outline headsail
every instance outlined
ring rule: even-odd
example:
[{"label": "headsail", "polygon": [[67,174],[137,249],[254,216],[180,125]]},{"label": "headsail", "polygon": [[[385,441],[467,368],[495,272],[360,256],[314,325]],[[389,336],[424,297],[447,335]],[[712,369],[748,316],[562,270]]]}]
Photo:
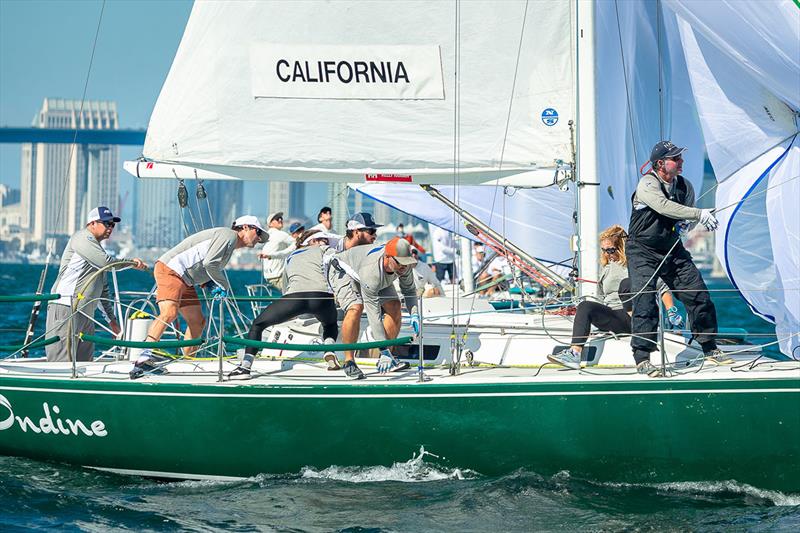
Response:
[{"label": "headsail", "polygon": [[[456,158],[463,183],[479,183],[532,170],[556,168],[556,161],[571,159],[568,120],[575,118],[572,2],[390,2],[256,1],[252,2],[197,2],[149,123],[144,155],[153,161],[180,164],[242,178],[309,181],[451,183]],[[384,80],[372,69],[377,65],[397,67],[400,61],[407,75]],[[398,92],[392,87],[417,82],[420,75],[425,81],[417,92]],[[454,144],[456,121],[460,129],[458,145]],[[430,72],[436,61],[442,72]],[[367,68],[371,77],[357,74]]]},{"label": "headsail", "polygon": [[756,314],[775,323],[782,353],[800,359],[800,217],[796,211],[800,194],[800,144],[798,140],[798,121],[800,106],[800,10],[788,0],[762,3],[721,2],[709,3],[668,0],[668,6],[677,13],[693,89],[710,159],[719,182],[716,197],[721,236],[717,241],[717,253],[729,276]]}]

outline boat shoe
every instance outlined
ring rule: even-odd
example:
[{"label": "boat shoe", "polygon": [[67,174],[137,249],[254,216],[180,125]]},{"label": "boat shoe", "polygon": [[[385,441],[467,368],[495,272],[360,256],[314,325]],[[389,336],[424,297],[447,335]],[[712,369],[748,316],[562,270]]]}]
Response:
[{"label": "boat shoe", "polygon": [[719,349],[715,349],[711,351],[704,354],[705,362],[716,365],[726,365],[731,364],[735,361],[731,357],[721,350]]},{"label": "boat shoe", "polygon": [[242,366],[238,366],[227,375],[230,380],[248,380],[252,378],[250,369]]},{"label": "boat shoe", "polygon": [[329,351],[325,353],[324,357],[324,361],[327,363],[329,371],[334,371],[342,369],[334,352]]},{"label": "boat shoe", "polygon": [[581,355],[570,348],[567,348],[557,353],[546,356],[548,360],[553,363],[558,364],[571,369],[580,370],[581,366]]},{"label": "boat shoe", "polygon": [[351,379],[358,380],[365,379],[366,377],[353,360],[347,360],[341,367],[347,377]]},{"label": "boat shoe", "polygon": [[648,360],[645,360],[637,364],[636,369],[638,374],[644,374],[650,377],[657,377],[661,376],[661,369],[655,366]]}]

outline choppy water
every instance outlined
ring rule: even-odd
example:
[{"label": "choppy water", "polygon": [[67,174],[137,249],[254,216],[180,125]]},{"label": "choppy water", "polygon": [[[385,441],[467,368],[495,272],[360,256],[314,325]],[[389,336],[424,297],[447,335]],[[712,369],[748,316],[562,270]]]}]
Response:
[{"label": "choppy water", "polygon": [[[800,531],[800,496],[767,491],[734,482],[696,482],[643,485],[600,483],[574,478],[566,471],[547,478],[526,470],[499,477],[482,476],[479,472],[446,468],[437,463],[437,456],[421,451],[405,463],[348,468],[332,466],[321,471],[308,468],[289,476],[259,476],[238,482],[162,482],[16,458],[0,457],[0,531],[26,530],[31,528],[97,531],[131,530],[152,531],[411,531]],[[735,293],[715,293],[721,326],[744,327],[752,332],[775,333],[768,324],[753,316]],[[0,265],[0,294],[33,293],[40,270],[40,266]],[[0,311],[0,344],[16,344],[21,338],[20,325],[30,311],[28,304],[7,306]],[[146,290],[152,282],[145,273],[125,272],[119,277],[127,289]],[[234,286],[258,282],[258,272],[232,272]],[[49,288],[54,276],[52,272],[45,287]],[[710,283],[711,289],[728,285]],[[242,453],[237,449],[220,453]]]}]

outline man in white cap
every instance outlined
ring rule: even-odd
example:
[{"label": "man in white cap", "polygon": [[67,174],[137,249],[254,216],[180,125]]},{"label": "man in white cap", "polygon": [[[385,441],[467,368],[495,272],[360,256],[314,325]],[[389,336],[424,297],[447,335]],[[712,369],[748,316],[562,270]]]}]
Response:
[{"label": "man in white cap", "polygon": [[[218,299],[224,299],[231,290],[223,270],[229,261],[234,250],[245,247],[251,248],[268,240],[268,234],[254,215],[244,215],[236,219],[230,228],[219,227],[207,229],[190,236],[161,256],[155,264],[156,298],[160,314],[148,331],[147,342],[159,341],[167,326],[176,320],[179,312],[187,324],[184,340],[201,337],[205,322],[195,285],[216,284],[211,294]],[[137,368],[131,374],[132,379],[142,375],[153,357],[152,350],[144,350],[136,363]],[[184,348],[184,354],[191,357],[195,348]]]},{"label": "man in white cap", "polygon": [[[47,327],[48,336],[56,335],[60,337],[59,341],[46,347],[47,361],[72,361],[67,349],[67,339],[70,331],[69,322],[75,297],[81,299],[71,323],[73,335],[80,333],[93,334],[95,330],[94,313],[100,302],[100,309],[111,331],[116,335],[120,333],[120,327],[115,317],[113,303],[110,299],[106,274],[99,276],[86,286],[87,281],[100,269],[120,260],[110,257],[99,243],[109,238],[120,218],[116,216],[104,205],[90,211],[84,228],[75,233],[70,239],[62,255],[58,275],[50,293],[60,294],[61,298],[48,304],[47,319]],[[94,350],[94,344],[73,337],[75,361],[91,361]],[[132,260],[136,269],[143,270],[147,268],[144,262],[137,258]]]},{"label": "man in white cap", "polygon": [[[417,295],[414,281],[413,268],[417,261],[412,254],[412,246],[405,240],[396,236],[385,245],[366,245],[356,246],[336,255],[331,262],[331,269],[343,273],[348,278],[353,290],[346,298],[340,298],[341,294],[336,294],[337,304],[347,313],[352,305],[362,305],[366,311],[372,339],[377,340],[395,339],[399,333],[401,322],[401,304],[393,285],[394,280],[399,278],[399,282],[415,333],[419,331],[420,321],[417,309]],[[388,347],[380,351],[381,355],[377,366],[380,373],[405,369],[409,367],[408,363],[398,361]],[[352,352],[346,352],[343,368],[346,375],[353,379],[363,379],[364,375],[357,366]],[[354,342],[345,339],[343,334],[342,342]],[[383,309],[383,321],[380,317]]]},{"label": "man in white cap", "polygon": [[258,255],[259,259],[263,259],[262,269],[265,280],[283,293],[286,288],[284,277],[285,265],[285,260],[296,248],[296,241],[289,234],[282,230],[284,225],[282,212],[270,213],[267,220],[268,230],[268,239]]}]

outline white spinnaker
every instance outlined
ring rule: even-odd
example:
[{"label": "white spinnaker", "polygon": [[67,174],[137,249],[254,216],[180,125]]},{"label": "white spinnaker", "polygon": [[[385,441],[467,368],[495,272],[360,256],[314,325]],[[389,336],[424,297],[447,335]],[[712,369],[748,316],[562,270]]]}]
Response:
[{"label": "white spinnaker", "polygon": [[668,6],[677,13],[690,76],[709,156],[719,182],[716,200],[721,225],[716,251],[729,276],[756,314],[775,323],[781,350],[784,354],[800,359],[800,218],[797,207],[800,199],[800,145],[797,141],[800,104],[800,11],[791,1],[754,3],[726,2],[705,3],[668,0]]},{"label": "white spinnaker", "polygon": [[[698,194],[702,187],[704,153],[702,136],[698,127],[695,108],[674,16],[668,13],[660,16],[657,3],[646,1],[600,2],[596,4],[597,36],[598,114],[599,208],[601,229],[616,223],[628,228],[631,206],[631,196],[640,178],[639,169],[648,160],[652,146],[662,139],[670,139],[679,145],[688,147],[683,173],[692,183]],[[664,27],[658,29],[659,19]]]},{"label": "white spinnaker", "polygon": [[[457,193],[458,204],[490,227],[533,256],[551,262],[571,262],[570,238],[574,232],[572,217],[575,201],[574,192],[551,187],[540,189],[518,189],[510,196],[504,196],[503,187],[475,186],[460,186]],[[420,188],[405,186],[401,187],[384,184],[352,185],[359,192],[411,215],[475,241],[474,236],[467,231],[461,219],[439,201]],[[454,199],[454,186],[438,186],[438,190],[450,199]]]},{"label": "white spinnaker", "polygon": [[[155,161],[181,164],[247,179],[271,179],[309,181],[364,181],[366,174],[398,174],[423,183],[452,183],[454,155],[456,3],[448,2],[396,1],[392,2],[261,1],[251,2],[197,2],[149,123],[144,155]],[[484,182],[500,176],[555,166],[555,160],[570,160],[568,119],[575,119],[572,2],[493,2],[460,2],[460,66],[458,73],[459,162],[463,184]],[[366,46],[417,46],[440,47],[444,100],[397,99],[253,98],[251,55],[266,43],[320,47],[349,45],[360,51]],[[548,108],[558,112],[558,121],[549,127],[541,117]]]}]

